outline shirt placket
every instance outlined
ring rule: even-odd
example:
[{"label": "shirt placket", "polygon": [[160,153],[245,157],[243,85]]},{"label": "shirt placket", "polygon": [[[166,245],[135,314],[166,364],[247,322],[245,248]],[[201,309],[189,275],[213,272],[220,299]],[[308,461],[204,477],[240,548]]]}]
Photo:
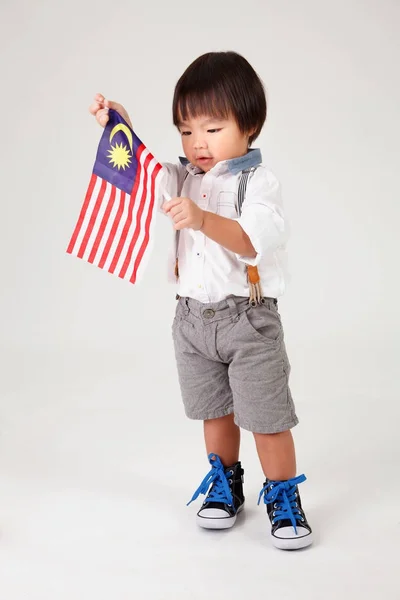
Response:
[{"label": "shirt placket", "polygon": [[[196,269],[196,284],[199,292],[203,297],[203,302],[209,302],[209,297],[205,282],[205,255],[206,237],[202,232],[197,232],[195,244],[195,255],[197,268]],[[209,210],[211,189],[211,179],[205,175],[202,182],[200,190],[200,196],[199,207],[203,210]]]}]

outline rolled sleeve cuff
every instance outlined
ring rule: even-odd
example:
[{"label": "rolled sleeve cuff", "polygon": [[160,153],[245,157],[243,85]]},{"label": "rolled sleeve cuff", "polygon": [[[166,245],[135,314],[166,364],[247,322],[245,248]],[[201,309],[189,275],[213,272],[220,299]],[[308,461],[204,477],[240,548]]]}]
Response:
[{"label": "rolled sleeve cuff", "polygon": [[251,230],[253,228],[246,226],[241,217],[240,218],[234,220],[239,223],[243,230],[248,236],[254,248],[257,253],[255,257],[247,257],[243,255],[235,253],[235,255],[239,261],[240,261],[251,266],[258,266],[261,260],[263,254],[261,241],[255,236]]},{"label": "rolled sleeve cuff", "polygon": [[247,265],[254,267],[258,265],[262,257],[262,249],[261,244],[259,239],[258,241],[251,231],[251,227],[247,228],[245,224],[240,217],[239,219],[233,219],[240,225],[243,230],[248,236],[252,244],[254,249],[257,253],[255,257],[246,256],[239,254],[235,253],[236,258]]},{"label": "rolled sleeve cuff", "polygon": [[286,242],[287,233],[285,229],[284,219],[272,209],[265,207],[257,207],[258,210],[253,206],[246,209],[241,216],[235,220],[242,228],[249,238],[257,254],[254,258],[235,253],[238,260],[251,266],[258,266],[266,252],[271,252]]}]

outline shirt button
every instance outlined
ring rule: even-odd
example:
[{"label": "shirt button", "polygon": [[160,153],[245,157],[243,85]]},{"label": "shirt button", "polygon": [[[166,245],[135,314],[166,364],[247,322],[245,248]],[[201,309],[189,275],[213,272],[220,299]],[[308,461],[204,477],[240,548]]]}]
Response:
[{"label": "shirt button", "polygon": [[207,197],[207,194],[205,193],[203,193],[202,197],[205,198]]}]

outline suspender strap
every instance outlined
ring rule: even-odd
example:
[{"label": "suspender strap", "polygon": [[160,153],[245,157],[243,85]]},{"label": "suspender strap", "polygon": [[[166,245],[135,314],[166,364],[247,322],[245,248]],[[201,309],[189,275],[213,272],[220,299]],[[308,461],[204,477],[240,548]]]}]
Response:
[{"label": "suspender strap", "polygon": [[242,206],[245,198],[248,181],[250,173],[251,172],[255,170],[254,166],[253,168],[244,170],[241,175],[240,177],[238,189],[238,213],[240,217],[242,210]]},{"label": "suspender strap", "polygon": [[[249,302],[252,306],[256,306],[258,304],[264,303],[264,300],[262,291],[260,278],[257,266],[246,265],[247,273],[247,277],[249,288]],[[243,171],[240,177],[238,189],[238,215],[241,216],[243,203],[245,199],[248,181],[251,173],[255,171],[257,167],[253,167]]]}]

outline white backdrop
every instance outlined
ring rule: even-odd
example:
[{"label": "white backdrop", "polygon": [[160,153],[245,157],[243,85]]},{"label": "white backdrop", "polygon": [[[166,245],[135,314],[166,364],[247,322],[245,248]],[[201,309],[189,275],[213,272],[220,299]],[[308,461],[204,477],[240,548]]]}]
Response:
[{"label": "white backdrop", "polygon": [[[287,598],[306,598],[400,597],[394,572],[399,532],[398,508],[400,488],[398,481],[399,358],[398,259],[400,132],[399,36],[400,4],[394,0],[281,1],[209,2],[186,5],[175,0],[157,5],[132,1],[1,1],[2,211],[1,232],[0,530],[1,584],[6,600],[46,598],[155,598],[240,597],[267,589]],[[248,517],[232,533],[209,536],[195,530],[194,510],[184,506],[206,471],[201,425],[184,419],[169,333],[175,304],[175,289],[166,281],[164,248],[170,237],[169,223],[160,216],[154,250],[142,284],[137,288],[65,253],[89,180],[101,131],[87,110],[96,91],[126,106],[137,133],[159,160],[174,161],[181,152],[180,139],[171,122],[172,93],[178,77],[193,59],[207,51],[229,49],[243,53],[264,80],[268,95],[268,120],[256,145],[281,182],[292,233],[288,249],[292,279],[280,306],[292,369],[291,386],[301,424],[294,430],[300,471],[309,477],[303,488],[305,506],[316,536],[316,545],[307,552],[285,555],[269,548],[265,515],[254,505],[263,480],[250,435],[244,434],[242,459],[247,475]],[[229,579],[233,561],[247,576]]]}]

